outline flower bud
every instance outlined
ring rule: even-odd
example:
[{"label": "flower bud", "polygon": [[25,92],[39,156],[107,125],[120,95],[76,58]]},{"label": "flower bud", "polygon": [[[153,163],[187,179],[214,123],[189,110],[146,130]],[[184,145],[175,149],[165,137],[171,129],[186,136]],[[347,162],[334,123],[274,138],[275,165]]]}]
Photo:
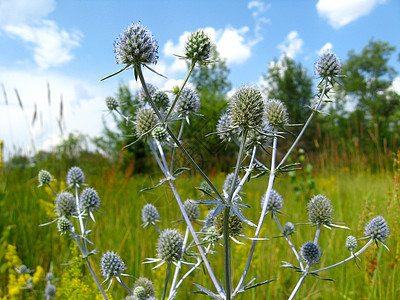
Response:
[{"label": "flower bud", "polygon": [[38,174],[39,187],[46,184],[53,180],[49,172],[45,170],[40,170]]},{"label": "flower bud", "polygon": [[185,57],[192,60],[193,61],[204,61],[208,59],[210,55],[211,47],[211,42],[209,37],[205,34],[203,30],[200,29],[195,32],[191,33],[187,42],[185,46]]},{"label": "flower bud", "polygon": [[142,222],[146,225],[155,222],[159,219],[160,219],[160,215],[158,211],[154,205],[149,203],[147,204],[145,204],[142,209],[142,217],[141,215]]},{"label": "flower bud", "polygon": [[322,195],[319,195],[315,196],[309,201],[308,206],[308,213],[310,222],[314,224],[323,225],[328,225],[332,223],[332,219],[333,219],[332,215],[333,209],[329,199]]},{"label": "flower bud", "polygon": [[141,277],[137,279],[134,284],[133,289],[134,291],[137,287],[141,287],[144,289],[145,293],[145,299],[147,299],[150,297],[154,297],[155,293],[155,288],[153,282],[147,278],[143,277]]},{"label": "flower bud", "polygon": [[300,254],[305,262],[311,266],[313,267],[319,263],[322,254],[322,250],[321,249],[318,245],[311,241],[310,241],[306,243],[300,248]]},{"label": "flower bud", "polygon": [[67,185],[82,184],[85,182],[85,176],[83,172],[79,167],[75,166],[73,167],[71,167],[68,172],[66,177],[66,181]]},{"label": "flower bud", "polygon": [[282,127],[288,124],[288,114],[287,109],[284,103],[281,101],[277,99],[270,99],[266,101],[265,106],[265,120],[273,126],[276,127]]},{"label": "flower bud", "polygon": [[106,103],[107,108],[111,111],[116,109],[119,105],[119,104],[118,100],[114,97],[110,96],[108,96],[105,101]]},{"label": "flower bud", "polygon": [[139,286],[135,288],[133,292],[134,296],[139,300],[144,300],[148,297],[146,297],[146,293],[145,289],[141,286]]},{"label": "flower bud", "polygon": [[160,111],[164,111],[168,108],[170,103],[168,95],[165,92],[161,91],[156,91],[153,96],[153,100]]},{"label": "flower bud", "polygon": [[158,126],[153,129],[152,134],[153,138],[161,142],[166,141],[166,140],[168,136],[167,132],[165,128],[161,126]]},{"label": "flower bud", "polygon": [[179,231],[175,229],[164,229],[161,233],[159,238],[157,242],[157,249],[158,257],[164,261],[170,263],[174,261],[179,261],[182,257],[183,251],[182,246],[183,248],[183,238]]},{"label": "flower bud", "polygon": [[357,247],[358,246],[357,239],[353,236],[348,236],[346,239],[345,243],[345,247],[352,253]]},{"label": "flower bud", "polygon": [[157,118],[152,109],[147,107],[142,107],[137,111],[136,116],[136,132],[138,136],[142,136],[146,134],[151,130],[152,130],[157,123]]},{"label": "flower bud", "polygon": [[364,234],[366,236],[379,241],[384,243],[389,236],[390,234],[390,229],[386,221],[382,216],[378,216],[371,220],[364,228],[365,229]]},{"label": "flower bud", "polygon": [[329,51],[324,51],[326,52],[322,53],[315,64],[315,74],[320,77],[325,78],[330,77],[334,77],[338,75],[342,72],[342,66],[340,61],[337,57],[336,55]]},{"label": "flower bud", "polygon": [[294,225],[290,222],[286,222],[288,223],[285,223],[284,228],[284,235],[287,236],[291,235],[291,234],[295,233],[295,229]]},{"label": "flower bud", "polygon": [[200,213],[200,209],[198,204],[193,200],[187,199],[183,204],[184,207],[190,221],[196,221],[198,218]]},{"label": "flower bud", "polygon": [[59,231],[61,235],[66,234],[72,231],[73,225],[69,219],[64,216],[60,216],[57,221],[57,225],[58,231]]}]

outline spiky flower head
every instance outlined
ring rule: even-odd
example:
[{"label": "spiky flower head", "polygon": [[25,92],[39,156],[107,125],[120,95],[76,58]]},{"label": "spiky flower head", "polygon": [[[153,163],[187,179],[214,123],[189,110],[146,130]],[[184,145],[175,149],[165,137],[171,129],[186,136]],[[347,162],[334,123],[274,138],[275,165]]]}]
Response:
[{"label": "spiky flower head", "polygon": [[116,54],[116,60],[117,64],[135,65],[144,64],[156,64],[158,57],[158,42],[153,37],[150,31],[143,26],[139,23],[129,24],[129,27],[125,30],[123,34],[119,35],[114,44],[114,51]]},{"label": "spiky flower head", "polygon": [[[235,214],[234,213],[229,217],[228,226],[229,237],[234,237],[242,233],[243,224],[239,217]],[[213,223],[213,225],[218,236],[222,236],[223,234],[224,212],[222,211],[214,218]]]},{"label": "spiky flower head", "polygon": [[241,131],[240,128],[238,128],[233,126],[232,121],[231,115],[227,113],[223,113],[218,121],[217,125],[216,126],[217,133],[221,140],[225,142],[229,142],[233,137],[238,136],[239,136]]},{"label": "spiky flower head", "polygon": [[53,274],[54,273],[49,272],[46,274],[45,281],[51,281],[55,280],[55,278]]},{"label": "spiky flower head", "polygon": [[315,196],[309,201],[308,206],[308,213],[310,222],[314,224],[323,225],[330,225],[332,222],[333,217],[332,216],[333,209],[331,203],[329,199],[322,195],[319,195]]},{"label": "spiky flower head", "polygon": [[133,292],[134,296],[139,300],[145,300],[147,298],[146,295],[145,289],[141,286],[139,286],[135,288]]},{"label": "spiky flower head", "polygon": [[55,296],[56,292],[56,286],[52,284],[48,284],[45,289],[45,296],[49,296],[50,297]]},{"label": "spiky flower head", "polygon": [[358,244],[357,240],[353,235],[352,237],[351,235],[347,237],[345,242],[345,246],[351,253],[357,248]]},{"label": "spiky flower head", "polygon": [[[232,187],[234,178],[234,173],[232,172],[227,175],[223,185],[222,188],[224,191],[229,192]],[[240,177],[238,177],[236,181],[234,189],[236,189],[238,186],[240,182]]]},{"label": "spiky flower head", "polygon": [[295,233],[295,228],[293,223],[289,222],[287,222],[286,224],[285,222],[284,229],[284,235],[287,236],[291,235],[291,234]]},{"label": "spiky flower head", "polygon": [[107,97],[106,97],[105,101],[107,108],[107,109],[111,111],[116,109],[119,105],[119,104],[118,100],[115,97],[109,96]]},{"label": "spiky flower head", "polygon": [[68,172],[66,177],[66,181],[67,185],[82,184],[85,182],[85,176],[80,167],[74,166],[75,167],[71,167]]},{"label": "spiky flower head", "polygon": [[310,241],[306,243],[300,248],[300,254],[305,262],[312,267],[318,264],[322,255],[322,251],[321,249],[318,245],[311,241]]},{"label": "spiky flower head", "polygon": [[38,174],[39,187],[48,183],[52,181],[53,180],[49,172],[45,170],[40,170]]},{"label": "spiky flower head", "polygon": [[181,93],[178,99],[174,108],[174,111],[179,114],[183,116],[187,116],[191,114],[196,113],[199,111],[200,107],[200,98],[198,94],[193,89],[186,87],[181,91]]},{"label": "spiky flower head", "polygon": [[168,108],[170,103],[168,95],[164,92],[162,91],[158,91],[153,94],[153,100],[157,107],[160,111],[164,111]]},{"label": "spiky flower head", "polygon": [[137,111],[136,116],[136,124],[135,128],[136,130],[136,134],[140,137],[150,132],[154,127],[157,123],[157,118],[152,109],[148,107],[142,107]]},{"label": "spiky flower head", "polygon": [[342,65],[339,59],[338,58],[335,54],[328,50],[322,53],[315,64],[315,74],[320,77],[325,78],[331,78],[340,75],[342,71]]},{"label": "spiky flower head", "polygon": [[152,134],[153,138],[161,142],[166,141],[168,136],[166,129],[162,126],[158,126],[153,129]]},{"label": "spiky flower head", "polygon": [[23,274],[29,274],[31,271],[27,266],[22,264],[23,265],[20,265],[18,269],[18,273]]},{"label": "spiky flower head", "polygon": [[154,205],[150,203],[143,205],[141,218],[144,225],[145,226],[146,226],[151,223],[153,223],[160,219],[160,215],[158,211]]},{"label": "spiky flower head", "polygon": [[152,281],[145,277],[139,277],[135,282],[133,288],[134,291],[137,287],[141,287],[144,288],[146,297],[144,298],[147,299],[150,297],[154,297],[155,293],[155,289],[154,285]]},{"label": "spiky flower head", "polygon": [[[270,212],[275,212],[281,210],[283,207],[283,198],[276,190],[272,189],[271,190],[269,197],[269,200],[267,206],[267,211]],[[260,201],[261,207],[263,207],[266,200],[267,193],[265,193],[262,197]]]},{"label": "spiky flower head", "polygon": [[82,208],[86,209],[87,208],[97,208],[101,206],[101,201],[96,191],[92,188],[88,187],[89,188],[86,188],[81,192],[80,199],[81,204]]},{"label": "spiky flower head", "polygon": [[161,233],[157,242],[157,254],[159,258],[166,262],[170,263],[174,261],[178,261],[181,259],[183,252],[183,238],[181,234],[178,230],[174,229],[164,229]]},{"label": "spiky flower head", "polygon": [[281,100],[275,99],[268,99],[265,103],[265,120],[273,126],[276,127],[282,127],[288,124],[288,114],[287,109],[285,105]]},{"label": "spiky flower head", "polygon": [[66,234],[72,231],[73,225],[71,221],[67,218],[64,216],[60,216],[57,221],[57,226],[58,230],[62,236],[62,234]]},{"label": "spiky flower head", "polygon": [[203,181],[202,183],[201,181],[200,188],[202,190],[204,190],[201,192],[203,196],[204,195],[206,194],[203,191],[204,191],[208,193],[208,194],[212,194],[214,192],[210,185],[205,181]]},{"label": "spiky flower head", "polygon": [[211,47],[211,43],[210,39],[201,28],[195,32],[191,33],[187,42],[185,46],[185,57],[195,62],[198,61],[204,61],[208,59],[210,55]]},{"label": "spiky flower head", "polygon": [[234,95],[232,98],[230,108],[230,116],[232,121],[232,125],[236,127],[237,126],[243,129],[248,129],[263,125],[262,124],[263,120],[264,107],[264,103],[260,91],[252,87],[246,86],[242,86]]},{"label": "spiky flower head", "polygon": [[76,205],[74,196],[69,192],[64,192],[57,195],[55,201],[55,210],[57,215],[59,216],[63,216],[68,217],[72,215],[76,212]]},{"label": "spiky flower head", "polygon": [[198,218],[200,213],[200,209],[199,206],[194,200],[188,199],[183,204],[183,205],[188,216],[190,221],[196,221]]},{"label": "spiky flower head", "polygon": [[108,251],[102,255],[100,262],[100,268],[101,274],[106,280],[113,276],[120,275],[120,273],[127,269],[126,265],[116,253],[112,251]]},{"label": "spiky flower head", "polygon": [[[148,98],[144,88],[142,86],[138,92],[138,101],[144,104],[148,102],[149,102],[149,98]],[[159,89],[155,86],[149,83],[146,83],[146,86],[147,90],[152,98],[154,97],[154,95],[158,90]]]},{"label": "spiky flower head", "polygon": [[203,228],[207,228],[213,225],[214,220],[213,215],[215,211],[215,209],[211,209],[207,214],[203,225]]},{"label": "spiky flower head", "polygon": [[363,228],[365,229],[364,234],[364,235],[373,239],[384,243],[389,236],[390,234],[390,229],[385,219],[381,216],[378,216],[374,218]]}]

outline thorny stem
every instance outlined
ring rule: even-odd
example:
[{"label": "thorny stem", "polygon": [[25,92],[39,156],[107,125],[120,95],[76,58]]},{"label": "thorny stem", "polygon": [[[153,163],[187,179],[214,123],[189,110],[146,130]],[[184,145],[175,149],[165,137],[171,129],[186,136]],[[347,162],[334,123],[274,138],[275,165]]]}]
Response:
[{"label": "thorny stem", "polygon": [[133,291],[126,285],[122,279],[118,276],[118,280],[117,280],[129,293],[133,295]]},{"label": "thorny stem", "polygon": [[160,299],[164,300],[165,299],[166,293],[168,282],[170,272],[171,262],[168,262],[167,267],[165,281],[163,291],[162,298]]},{"label": "thorny stem", "polygon": [[[181,200],[178,192],[173,181],[170,177],[170,173],[167,166],[166,167],[164,174],[170,180],[168,180],[183,217],[192,236],[197,246],[206,268],[215,287],[220,295],[224,297],[224,293],[217,280],[201,245],[197,235],[188,217],[185,209]],[[158,149],[163,161],[165,161],[165,156],[161,144]]]},{"label": "thorny stem", "polygon": [[[229,228],[230,206],[226,206],[224,210],[223,229],[223,238],[224,242],[223,246],[224,256],[224,264],[225,280],[226,300],[230,300],[232,296],[231,262],[231,253],[229,233]],[[229,195],[227,201],[228,204],[232,204],[234,192],[236,189],[236,183],[238,179],[243,155],[245,151],[246,137],[247,139],[248,129],[244,129],[243,133],[243,137],[241,143],[238,155],[232,185],[230,188]]]},{"label": "thorny stem", "polygon": [[298,261],[302,271],[303,269],[304,271],[304,267],[303,265],[300,257],[298,253],[298,252],[289,238],[289,237],[284,234],[284,230],[281,225],[279,221],[276,213],[274,212],[273,211],[273,215],[276,222],[281,232],[284,236],[289,245],[294,253]]},{"label": "thorny stem", "polygon": [[167,121],[169,116],[171,113],[181,93],[189,78],[196,64],[196,62],[193,62],[192,60],[192,62],[189,69],[184,81],[181,86],[178,93],[177,93],[173,102],[164,120],[162,121]]},{"label": "thorny stem", "polygon": [[301,131],[286,154],[277,167],[278,170],[286,160],[291,153],[292,152],[304,133],[312,119],[316,112],[320,107],[322,103],[323,97],[325,94],[326,88],[328,83],[325,79],[325,83],[322,91],[317,103],[314,108],[306,122]]},{"label": "thorny stem", "polygon": [[[221,201],[224,201],[222,196],[218,190],[209,178],[197,164],[183,146],[170,128],[166,122],[165,127],[168,133],[171,137],[177,146],[188,159],[193,166],[200,174],[213,190]],[[143,75],[140,65],[136,65],[135,68],[141,82],[143,88],[149,100],[149,102],[160,121],[165,119],[162,115],[155,104],[147,88]]]},{"label": "thorny stem", "polygon": [[232,199],[235,199],[238,194],[242,189],[245,183],[250,175],[254,164],[256,152],[257,152],[257,148],[258,147],[254,146],[252,154],[249,165],[247,169],[245,174],[240,182],[237,187],[233,194]]},{"label": "thorny stem", "polygon": [[313,273],[317,273],[340,265],[347,262],[347,261],[351,260],[355,258],[363,252],[373,243],[374,239],[370,239],[367,244],[362,247],[359,251],[353,254],[349,257],[343,260],[342,261],[330,266],[317,270],[313,271]]},{"label": "thorny stem", "polygon": [[[81,234],[83,238],[85,234],[85,228],[83,224],[82,215],[81,215],[79,199],[78,190],[78,186],[79,185],[75,184],[75,195],[76,205],[77,213],[79,221],[80,228],[81,230]],[[87,246],[85,241],[84,242],[85,250],[87,253]]]},{"label": "thorny stem", "polygon": [[265,218],[267,206],[268,206],[269,199],[275,178],[276,175],[275,172],[276,155],[277,149],[277,136],[275,135],[273,139],[273,145],[271,161],[271,166],[267,190],[265,199],[264,204],[254,237],[249,255],[245,269],[237,286],[233,294],[237,294],[242,286],[247,275],[250,266],[257,242],[257,239],[260,233],[263,222]]},{"label": "thorny stem", "polygon": [[[170,290],[169,297],[171,297],[172,293],[175,288],[175,285],[177,281],[180,269],[181,269],[181,261],[179,261],[175,269],[175,271],[172,283],[171,284]],[[184,239],[182,248],[184,252],[185,250],[187,243],[189,235],[189,231],[188,227],[186,227]]]},{"label": "thorny stem", "polygon": [[58,194],[52,187],[49,183],[46,183],[56,196],[57,194],[58,196]]}]

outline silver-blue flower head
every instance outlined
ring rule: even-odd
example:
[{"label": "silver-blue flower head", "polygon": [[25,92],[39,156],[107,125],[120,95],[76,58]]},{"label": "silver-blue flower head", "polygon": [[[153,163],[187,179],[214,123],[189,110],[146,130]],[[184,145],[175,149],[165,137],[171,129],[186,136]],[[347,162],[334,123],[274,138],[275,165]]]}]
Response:
[{"label": "silver-blue flower head", "polygon": [[389,236],[390,234],[390,229],[386,221],[382,216],[378,216],[371,220],[365,227],[364,235],[373,239],[377,240],[384,243]]},{"label": "silver-blue flower head", "polygon": [[148,30],[138,22],[130,25],[117,39],[114,43],[114,51],[116,54],[116,62],[119,64],[133,65],[146,64],[156,64],[158,59],[158,43],[156,39],[154,39],[150,31]]},{"label": "silver-blue flower head", "polygon": [[112,251],[108,251],[102,255],[100,262],[100,267],[101,275],[106,279],[108,279],[113,276],[118,275],[122,272],[127,269],[126,265],[116,253]]},{"label": "silver-blue flower head", "polygon": [[315,64],[315,74],[320,77],[324,78],[335,77],[341,74],[342,70],[342,66],[340,61],[335,54],[330,51],[326,51],[321,54],[319,58]]},{"label": "silver-blue flower head", "polygon": [[312,267],[318,264],[322,255],[322,251],[320,247],[318,245],[311,241],[310,241],[306,243],[300,248],[300,254],[305,262]]}]

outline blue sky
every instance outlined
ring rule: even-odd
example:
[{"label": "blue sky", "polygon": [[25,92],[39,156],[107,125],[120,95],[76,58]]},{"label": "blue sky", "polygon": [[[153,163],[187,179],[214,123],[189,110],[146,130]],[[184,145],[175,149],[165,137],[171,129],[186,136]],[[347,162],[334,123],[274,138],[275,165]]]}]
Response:
[{"label": "blue sky", "polygon": [[[314,62],[321,49],[331,48],[341,59],[345,60],[350,49],[360,52],[370,39],[386,41],[396,47],[396,53],[400,52],[400,0],[314,0],[216,1],[123,1],[99,0],[95,1],[15,0],[0,0],[0,127],[0,140],[4,140],[7,154],[14,148],[29,149],[33,138],[36,148],[47,148],[59,141],[61,137],[56,120],[59,114],[59,103],[62,96],[64,108],[64,125],[67,133],[79,131],[93,136],[101,134],[103,117],[109,120],[104,112],[104,97],[114,95],[120,83],[126,83],[134,90],[136,85],[129,70],[100,84],[100,78],[121,68],[115,61],[112,44],[116,38],[130,23],[139,21],[151,31],[159,43],[159,62],[154,68],[169,78],[165,79],[146,72],[147,79],[161,89],[169,89],[185,77],[185,63],[174,58],[173,54],[182,54],[182,48],[189,32],[202,27],[209,33],[221,55],[227,59],[232,84],[234,89],[244,84],[262,84],[262,75],[267,72],[269,62],[278,59],[285,53],[304,65],[312,76]],[[36,105],[39,117],[34,126],[30,126]],[[19,107],[15,89],[17,89],[24,106],[24,111]],[[400,72],[397,54],[390,62]],[[400,90],[400,78],[396,78],[394,89]],[[47,83],[50,87],[51,106],[48,102]]]}]

